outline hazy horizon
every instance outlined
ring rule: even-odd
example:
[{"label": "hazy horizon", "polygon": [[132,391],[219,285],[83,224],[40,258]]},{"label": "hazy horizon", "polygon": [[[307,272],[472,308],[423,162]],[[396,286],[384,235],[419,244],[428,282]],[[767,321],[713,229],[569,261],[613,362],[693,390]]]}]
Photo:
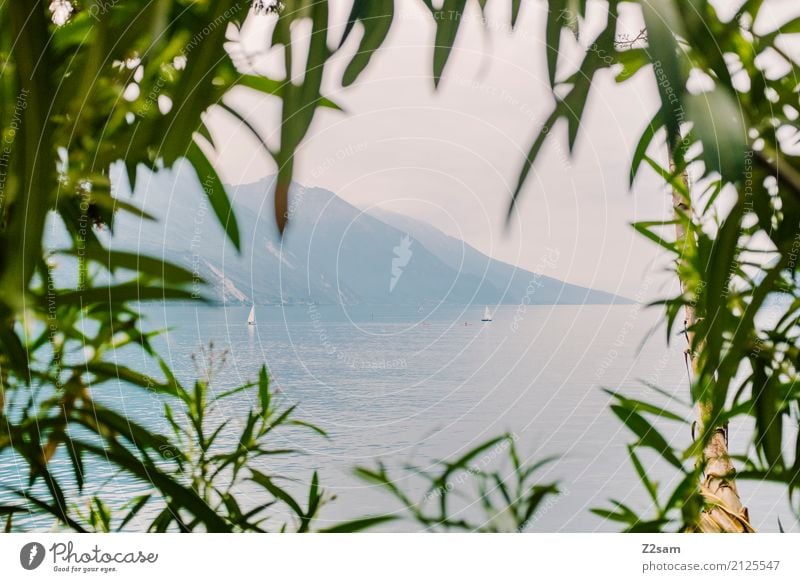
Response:
[{"label": "hazy horizon", "polygon": [[[663,296],[676,284],[668,270],[668,259],[656,245],[644,244],[629,224],[639,220],[658,220],[672,216],[670,195],[648,169],[629,190],[628,168],[639,130],[650,121],[659,103],[651,71],[645,70],[621,87],[604,71],[595,80],[573,156],[565,152],[565,126],[556,125],[527,181],[519,207],[506,229],[505,216],[522,161],[551,104],[543,50],[544,6],[524,3],[515,32],[510,32],[507,15],[500,4],[488,3],[485,27],[476,6],[468,3],[457,42],[438,91],[433,91],[430,58],[435,26],[422,3],[403,3],[388,39],[357,83],[344,90],[335,82],[359,40],[352,37],[326,68],[323,92],[346,111],[321,110],[296,157],[295,180],[306,185],[327,188],[360,209],[382,207],[425,220],[496,259],[534,271],[547,248],[557,248],[562,258],[550,273],[561,280],[647,301]],[[207,116],[218,146],[222,178],[233,184],[252,182],[277,171],[274,164],[249,134],[218,110]],[[277,141],[280,126],[277,100],[235,89],[229,97],[272,146]],[[239,50],[261,51],[268,19],[249,18],[240,31],[228,31],[234,58]],[[255,70],[279,78],[282,59],[273,52],[254,58]],[[620,32],[636,33],[642,25],[638,15],[623,5]],[[578,44],[564,33],[560,59],[570,62],[582,54]],[[774,18],[781,21],[800,9],[779,1],[772,4]],[[349,9],[344,2],[333,6],[339,26],[344,24]],[[590,23],[603,9],[590,4]],[[340,30],[333,26],[330,35],[337,39]],[[309,34],[299,26],[296,35]]]}]

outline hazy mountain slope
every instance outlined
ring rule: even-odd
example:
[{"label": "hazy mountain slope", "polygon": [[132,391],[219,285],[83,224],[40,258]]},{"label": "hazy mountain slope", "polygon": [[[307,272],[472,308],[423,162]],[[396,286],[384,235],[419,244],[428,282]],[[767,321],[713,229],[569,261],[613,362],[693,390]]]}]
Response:
[{"label": "hazy mountain slope", "polygon": [[[141,222],[132,216],[120,215],[111,245],[167,258],[194,271],[210,283],[207,293],[214,299],[227,302],[288,303],[326,303],[408,305],[439,303],[517,304],[524,300],[534,303],[605,303],[626,301],[612,295],[564,283],[496,261],[426,223],[398,215],[373,216],[358,209],[327,190],[292,185],[289,228],[282,239],[276,233],[273,216],[273,186],[270,179],[230,188],[242,241],[242,251],[240,255],[227,240],[209,206],[192,168],[179,163],[174,170],[152,174],[140,171],[133,201],[161,219],[157,222]],[[531,293],[530,281],[536,281],[535,293]]]},{"label": "hazy mountain slope", "polygon": [[[540,273],[536,274],[503,262],[490,258],[465,242],[448,235],[426,222],[414,219],[394,212],[380,210],[374,213],[379,219],[407,233],[423,245],[450,267],[481,278],[485,284],[490,282],[493,286],[506,296],[500,303],[515,303],[525,296],[533,304],[584,304],[629,303],[628,300],[604,291],[593,290],[563,282]],[[543,249],[541,261],[558,261],[558,255]]]}]

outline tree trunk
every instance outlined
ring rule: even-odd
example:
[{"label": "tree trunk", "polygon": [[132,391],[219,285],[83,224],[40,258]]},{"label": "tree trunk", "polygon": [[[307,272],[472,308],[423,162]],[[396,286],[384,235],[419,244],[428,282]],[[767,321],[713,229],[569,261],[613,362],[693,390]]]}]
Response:
[{"label": "tree trunk", "polygon": [[[700,490],[706,505],[700,516],[698,523],[689,525],[685,531],[703,533],[749,533],[755,531],[750,524],[748,511],[741,502],[735,482],[735,469],[728,454],[727,441],[727,425],[715,427],[713,434],[704,448],[701,461],[704,466]],[[687,345],[686,354],[692,374],[696,374],[697,359],[692,350],[695,334],[691,331],[697,319],[696,311],[692,304],[686,304],[685,309],[685,325]],[[693,236],[684,229],[679,219],[676,223],[676,246],[685,251],[696,243]],[[680,218],[681,213],[688,214],[691,209],[678,191],[673,190],[673,206],[676,218]],[[704,421],[710,415],[707,406],[702,401],[699,406],[699,417],[697,434],[702,435]],[[686,293],[685,281],[680,280],[681,288]],[[688,188],[688,179],[685,173],[682,180]]]}]

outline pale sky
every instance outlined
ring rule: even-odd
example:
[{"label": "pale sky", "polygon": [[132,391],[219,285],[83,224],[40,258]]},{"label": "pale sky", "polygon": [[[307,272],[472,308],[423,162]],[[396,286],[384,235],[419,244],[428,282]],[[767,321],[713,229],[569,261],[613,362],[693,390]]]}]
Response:
[{"label": "pale sky", "polygon": [[[481,25],[474,2],[467,12],[439,90],[434,92],[431,74],[434,24],[420,0],[404,2],[388,40],[355,85],[343,91],[338,83],[345,63],[357,45],[360,31],[327,67],[324,94],[339,103],[347,112],[321,111],[296,158],[296,182],[327,188],[361,209],[379,206],[424,219],[495,258],[574,283],[648,300],[663,295],[672,279],[664,271],[665,257],[654,245],[637,236],[629,225],[633,220],[657,220],[671,215],[670,196],[650,170],[643,174],[631,192],[628,187],[628,168],[637,137],[657,109],[657,92],[649,71],[620,86],[608,74],[596,77],[573,158],[566,153],[566,127],[557,125],[527,182],[519,209],[508,232],[503,227],[506,210],[523,157],[551,104],[543,48],[543,3],[524,2],[517,30],[510,32],[504,3],[489,2],[488,27]],[[250,136],[222,113],[213,113],[209,119],[218,146],[223,177],[231,183],[251,182],[277,171],[275,165]],[[229,99],[274,144],[279,131],[278,99],[253,95],[249,90],[235,90]],[[265,19],[250,19],[241,31],[244,47],[256,50],[263,47]],[[275,54],[259,60],[260,71],[280,76]],[[578,54],[573,40],[564,35],[564,63]],[[338,19],[345,20],[351,2],[332,0]],[[641,27],[637,14],[625,14],[624,26],[634,33]],[[549,249],[558,249],[560,259],[553,267],[541,268]],[[780,0],[774,3],[784,12],[797,2]]]}]

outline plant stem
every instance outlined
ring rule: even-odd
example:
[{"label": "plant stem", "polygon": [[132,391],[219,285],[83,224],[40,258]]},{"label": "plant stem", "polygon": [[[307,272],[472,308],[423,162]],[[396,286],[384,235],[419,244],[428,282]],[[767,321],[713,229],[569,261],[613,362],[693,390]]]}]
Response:
[{"label": "plant stem", "polygon": [[[749,522],[749,514],[740,499],[735,480],[735,470],[729,455],[727,445],[727,425],[722,425],[714,427],[703,448],[700,461],[703,465],[703,479],[700,489],[706,504],[696,524],[690,524],[686,531],[705,533],[745,533],[754,531]],[[684,257],[688,253],[693,254],[696,243],[695,236],[684,227],[682,216],[688,216],[691,211],[690,200],[684,198],[677,190],[673,190],[672,195],[673,206],[676,218],[676,246]],[[698,377],[698,361],[697,352],[704,350],[705,344],[696,345],[694,327],[698,317],[694,302],[687,302],[684,307],[687,348],[686,354],[694,377]],[[704,426],[711,420],[711,404],[701,396],[698,407],[698,434],[705,438]],[[686,295],[688,290],[686,282],[679,277],[682,292]],[[683,181],[689,191],[688,177],[684,172]]]}]

